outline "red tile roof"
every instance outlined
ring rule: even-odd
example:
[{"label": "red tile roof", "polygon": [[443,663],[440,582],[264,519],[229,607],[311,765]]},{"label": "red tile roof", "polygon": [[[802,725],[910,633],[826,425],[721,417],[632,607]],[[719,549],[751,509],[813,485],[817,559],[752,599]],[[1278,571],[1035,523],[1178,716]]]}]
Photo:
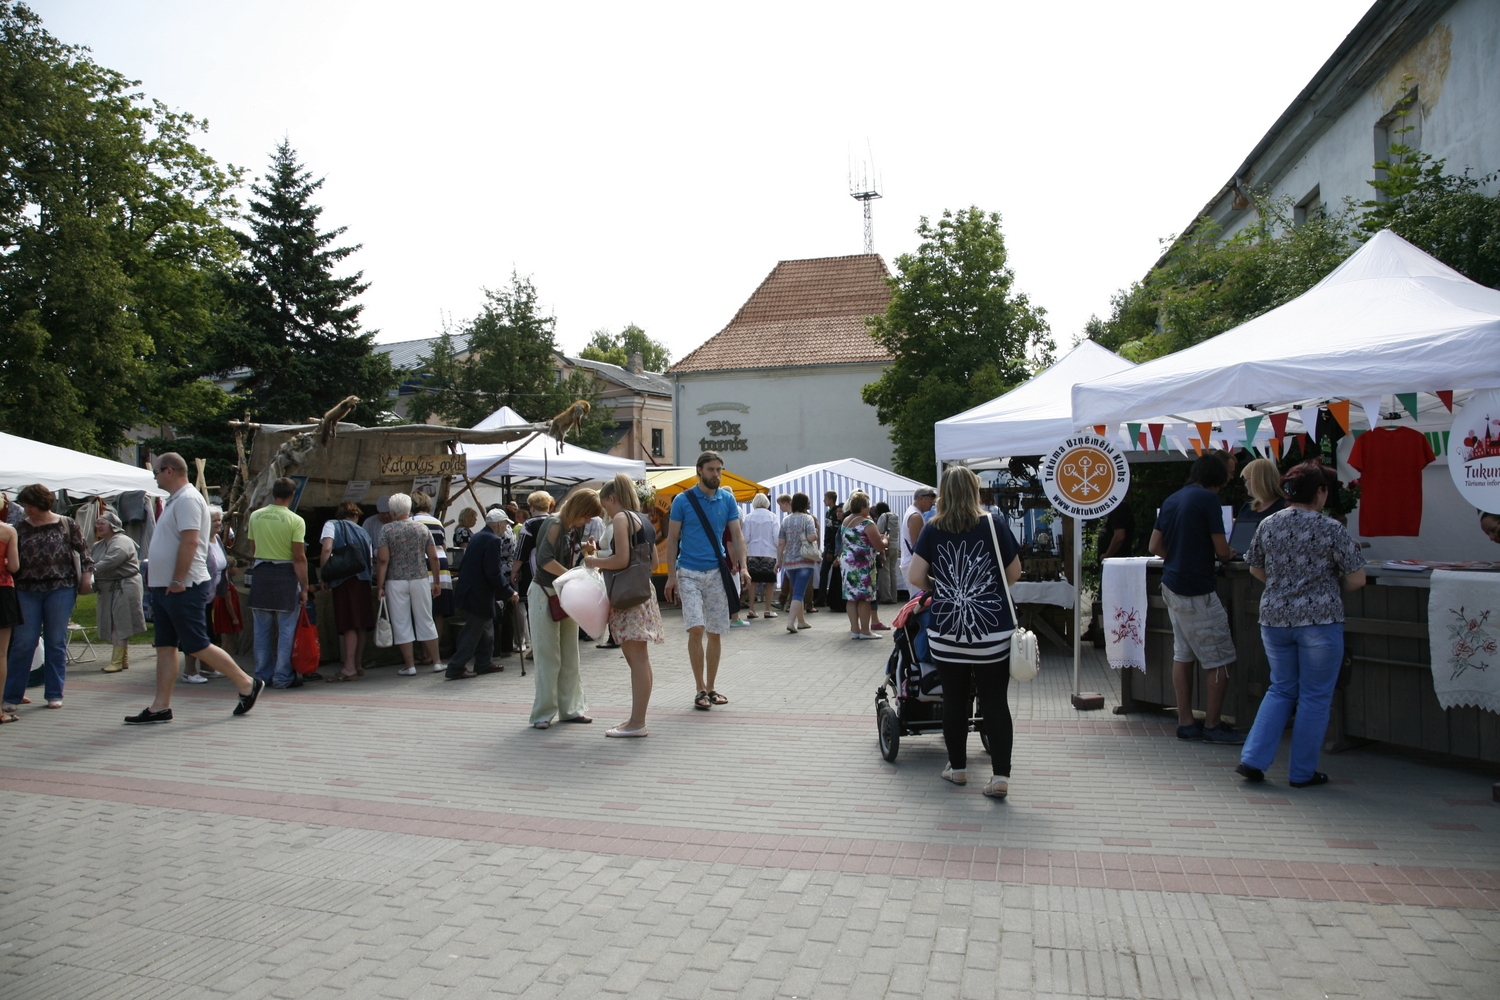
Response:
[{"label": "red tile roof", "polygon": [[865,254],[852,256],[782,261],[771,272],[725,328],[668,370],[678,372],[890,361],[892,356],[869,335],[865,318],[885,313],[889,301],[888,270],[879,255]]}]

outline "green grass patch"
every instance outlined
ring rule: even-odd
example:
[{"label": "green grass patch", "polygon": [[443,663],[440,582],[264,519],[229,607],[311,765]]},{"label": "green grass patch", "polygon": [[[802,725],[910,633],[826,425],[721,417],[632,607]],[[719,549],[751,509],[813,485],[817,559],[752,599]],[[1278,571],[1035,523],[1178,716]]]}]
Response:
[{"label": "green grass patch", "polygon": [[[97,594],[88,594],[77,597],[71,620],[78,625],[86,627],[93,634],[97,635]],[[134,645],[151,645],[153,632],[149,629],[131,637],[130,643]],[[73,642],[83,642],[83,637],[75,633],[70,637]]]}]

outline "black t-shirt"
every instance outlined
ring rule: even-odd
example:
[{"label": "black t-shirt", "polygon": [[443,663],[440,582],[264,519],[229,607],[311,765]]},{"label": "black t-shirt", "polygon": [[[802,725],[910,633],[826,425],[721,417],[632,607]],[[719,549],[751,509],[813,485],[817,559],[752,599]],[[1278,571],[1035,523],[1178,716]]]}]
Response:
[{"label": "black t-shirt", "polygon": [[[1020,549],[1004,517],[985,513],[969,531],[958,535],[939,530],[932,521],[924,526],[912,551],[928,562],[933,598],[927,634],[933,657],[938,661],[954,663],[990,663],[1003,659],[1008,649],[1009,635],[1015,626],[1014,614],[1007,601],[1005,584],[995,557],[995,546],[998,541],[1005,566],[1017,559]],[[992,522],[996,533],[992,536],[987,520]]]},{"label": "black t-shirt", "polygon": [[1324,464],[1331,468],[1337,468],[1337,451],[1339,441],[1345,436],[1345,432],[1335,417],[1325,408],[1319,408],[1314,427],[1316,445],[1321,454]]},{"label": "black t-shirt", "polygon": [[1116,531],[1124,529],[1125,533],[1123,545],[1113,557],[1127,557],[1131,555],[1136,529],[1133,513],[1126,504],[1120,503],[1106,516],[1098,538],[1097,549],[1101,566],[1104,553],[1109,547]]},{"label": "black t-shirt", "polygon": [[1225,534],[1222,506],[1216,492],[1194,484],[1186,486],[1170,496],[1163,503],[1154,528],[1162,532],[1164,545],[1167,552],[1161,584],[1180,596],[1198,596],[1214,592],[1216,588],[1216,554],[1212,536]]}]

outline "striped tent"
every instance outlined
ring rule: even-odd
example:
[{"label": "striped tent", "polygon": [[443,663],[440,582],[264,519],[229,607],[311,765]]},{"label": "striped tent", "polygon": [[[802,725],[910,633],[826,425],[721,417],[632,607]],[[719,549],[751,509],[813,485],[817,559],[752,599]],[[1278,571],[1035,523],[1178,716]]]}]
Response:
[{"label": "striped tent", "polygon": [[834,491],[842,502],[858,489],[870,496],[872,504],[884,501],[898,514],[911,504],[915,490],[926,485],[857,458],[847,458],[804,467],[764,480],[763,484],[773,501],[778,494],[806,493],[812,501],[814,510],[819,510],[824,492]]}]

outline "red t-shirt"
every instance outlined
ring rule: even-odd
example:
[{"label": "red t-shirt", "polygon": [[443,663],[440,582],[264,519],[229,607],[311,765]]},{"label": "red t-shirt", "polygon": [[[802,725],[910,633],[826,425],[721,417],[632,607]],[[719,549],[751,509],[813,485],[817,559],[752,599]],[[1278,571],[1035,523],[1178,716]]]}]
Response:
[{"label": "red t-shirt", "polygon": [[1358,535],[1365,536],[1419,536],[1422,514],[1422,496],[1421,470],[1436,458],[1425,436],[1410,427],[1378,428],[1360,435],[1355,442],[1348,460],[1349,465],[1360,471],[1361,490],[1357,526]]}]

